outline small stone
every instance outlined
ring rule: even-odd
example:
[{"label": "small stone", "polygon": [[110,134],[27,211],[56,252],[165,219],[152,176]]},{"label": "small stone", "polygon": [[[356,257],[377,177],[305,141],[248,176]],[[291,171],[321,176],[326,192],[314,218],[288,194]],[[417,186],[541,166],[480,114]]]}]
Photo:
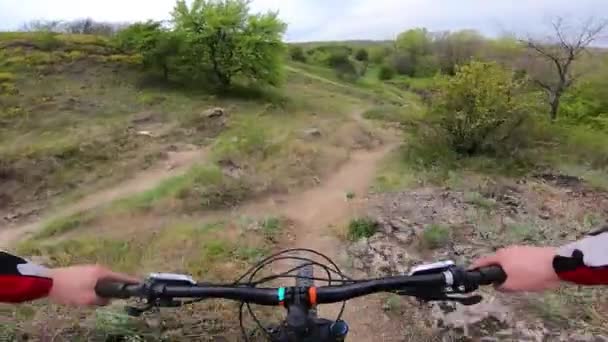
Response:
[{"label": "small stone", "polygon": [[412,230],[410,233],[402,232],[395,232],[393,235],[396,240],[400,243],[405,244],[410,244],[415,236],[415,233],[414,235]]},{"label": "small stone", "polygon": [[478,341],[483,342],[498,342],[499,340],[497,338],[491,337],[483,337]]},{"label": "small stone", "polygon": [[401,219],[394,219],[390,221],[390,225],[395,229],[399,231],[405,231],[409,230],[409,221],[405,220],[407,219],[399,218]]},{"label": "small stone", "polygon": [[570,334],[569,340],[573,342],[594,342],[595,340],[594,336],[593,335],[588,333],[584,334],[580,334],[576,333],[571,335]]},{"label": "small stone", "polygon": [[512,218],[508,216],[507,216],[503,218],[503,221],[502,221],[505,226],[511,226],[516,224],[516,221]]},{"label": "small stone", "polygon": [[388,235],[392,234],[393,230],[393,228],[390,224],[382,223],[378,223],[379,230],[378,228],[378,230]]},{"label": "small stone", "polygon": [[356,242],[349,247],[349,252],[354,255],[357,256],[363,256],[369,253],[368,239],[364,238]]},{"label": "small stone", "polygon": [[155,136],[149,131],[138,131],[137,130],[136,135],[140,136],[153,137]]},{"label": "small stone", "polygon": [[161,321],[159,318],[154,317],[150,317],[145,319],[146,325],[150,328],[158,328],[160,327],[162,322]]},{"label": "small stone", "polygon": [[203,114],[205,116],[209,118],[215,118],[224,116],[226,113],[224,109],[219,107],[217,107],[205,111]]},{"label": "small stone", "polygon": [[322,135],[321,131],[317,128],[310,128],[302,131],[303,136],[305,137],[314,138],[318,138],[322,136]]}]

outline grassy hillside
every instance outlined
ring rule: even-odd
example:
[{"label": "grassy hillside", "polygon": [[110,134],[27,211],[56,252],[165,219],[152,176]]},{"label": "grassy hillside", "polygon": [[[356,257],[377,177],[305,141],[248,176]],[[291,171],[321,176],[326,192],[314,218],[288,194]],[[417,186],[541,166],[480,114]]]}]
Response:
[{"label": "grassy hillside", "polygon": [[[453,258],[464,264],[481,254],[512,243],[564,244],[605,221],[608,154],[606,132],[575,124],[551,124],[535,113],[492,153],[458,154],[450,144],[434,104],[437,84],[454,79],[396,75],[384,81],[378,77],[382,66],[346,56],[355,79],[324,63],[287,61],[283,86],[250,88],[238,84],[222,91],[211,91],[207,84],[158,80],[157,74],[145,72],[141,55],[123,53],[112,41],[98,36],[37,33],[0,33],[0,218],[7,222],[0,229],[0,239],[11,239],[7,248],[51,267],[85,263],[103,263],[116,270],[141,275],[154,271],[188,273],[203,281],[229,282],[263,257],[286,247],[311,247],[341,258],[340,263],[374,276],[399,273],[422,260]],[[112,341],[238,340],[237,304],[207,301],[177,310],[166,310],[136,319],[124,315],[123,303],[97,310],[65,308],[42,302],[0,307],[0,340]],[[399,298],[382,296],[357,303],[344,314],[360,331],[369,327],[369,317],[389,316],[368,332],[413,341],[460,338],[435,326],[434,311]],[[598,291],[585,292],[585,299],[569,288],[558,295],[505,300],[505,308],[551,329],[579,329],[605,333],[605,308],[589,299],[600,298]],[[498,324],[490,318],[481,322],[482,334],[495,333]],[[338,43],[356,48],[388,43],[359,41]],[[263,320],[274,318],[282,312],[261,310]],[[307,48],[336,44],[305,43]],[[248,322],[253,338],[262,337]],[[364,317],[359,314],[362,306],[371,314]]]},{"label": "grassy hillside", "polygon": [[[233,216],[227,211],[234,206],[270,194],[285,194],[316,185],[348,159],[352,151],[370,149],[382,143],[381,134],[360,118],[365,109],[382,101],[371,90],[314,76],[296,66],[289,67],[284,88],[258,91],[238,89],[222,94],[212,94],[176,84],[161,84],[142,71],[139,56],[121,54],[105,38],[83,36],[0,33],[0,69],[3,76],[2,111],[0,115],[0,162],[2,183],[0,209],[12,228],[45,216],[34,235],[11,247],[23,255],[38,258],[50,267],[80,263],[104,263],[120,271],[141,274],[156,270],[187,272],[210,281],[228,281],[252,262],[267,254],[285,239],[284,231],[291,223],[283,218],[264,214]],[[118,308],[79,312],[37,302],[16,309],[0,307],[9,317],[9,323],[1,328],[0,336],[18,336],[23,332],[41,331],[40,326],[58,327],[61,339],[71,340],[77,336],[97,340],[137,336],[132,338],[167,338],[200,334],[207,340],[217,336],[235,336],[234,306],[221,303],[205,303],[171,317],[164,317],[162,327],[129,320]],[[89,202],[92,196],[154,170],[171,169],[172,156],[183,151],[200,151],[200,157],[180,175],[168,178],[149,189],[107,202],[101,198],[98,207],[56,216],[72,203]],[[220,116],[209,115],[215,107],[223,109]],[[45,331],[37,337],[46,338]]]},{"label": "grassy hillside", "polygon": [[[195,91],[187,87],[159,84],[139,71],[139,57],[119,54],[105,39],[92,36],[77,36],[34,34],[2,34],[0,38],[3,47],[0,62],[3,78],[2,111],[0,115],[0,173],[8,185],[0,191],[0,209],[9,211],[32,204],[41,203],[70,195],[79,196],[88,191],[125,178],[164,159],[169,149],[182,149],[187,145],[201,146],[214,145],[214,160],[229,159],[243,168],[249,166],[251,157],[266,159],[268,154],[301,156],[309,164],[316,158],[326,159],[327,163],[318,163],[309,172],[311,178],[343,160],[349,148],[340,141],[339,134],[324,134],[316,143],[337,144],[337,156],[320,156],[308,147],[298,146],[297,136],[306,128],[321,127],[328,133],[337,125],[351,119],[348,115],[364,106],[360,100],[354,97],[332,94],[328,90],[341,89],[324,83],[322,89],[314,86],[314,81],[295,72],[289,72],[286,88],[280,92],[274,91],[252,93],[246,90],[224,96]],[[285,190],[311,181],[290,178],[292,165],[266,163],[254,166],[266,168],[268,177],[276,183],[257,186],[256,192],[264,192],[268,188],[281,188]],[[206,117],[204,111],[216,107],[225,108],[227,116],[219,121]],[[248,142],[233,143],[234,136],[242,138]],[[252,130],[239,128],[251,124],[258,128]],[[252,183],[269,183],[264,178]]]}]

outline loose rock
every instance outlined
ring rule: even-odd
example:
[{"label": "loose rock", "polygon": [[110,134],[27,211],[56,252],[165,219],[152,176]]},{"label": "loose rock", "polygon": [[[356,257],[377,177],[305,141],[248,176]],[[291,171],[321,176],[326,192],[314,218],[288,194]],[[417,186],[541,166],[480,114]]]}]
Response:
[{"label": "loose rock", "polygon": [[224,109],[219,107],[217,107],[215,108],[209,109],[204,112],[203,115],[204,116],[208,118],[216,118],[224,116],[226,113]]}]

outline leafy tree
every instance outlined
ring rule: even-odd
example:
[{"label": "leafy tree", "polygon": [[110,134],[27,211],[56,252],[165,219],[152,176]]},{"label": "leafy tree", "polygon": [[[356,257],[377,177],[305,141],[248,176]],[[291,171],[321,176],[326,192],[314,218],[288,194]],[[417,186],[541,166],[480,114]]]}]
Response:
[{"label": "leafy tree", "polygon": [[189,63],[194,69],[211,75],[221,86],[226,87],[231,85],[235,77],[241,77],[251,80],[275,85],[281,80],[283,56],[286,49],[282,37],[286,29],[286,24],[279,20],[277,13],[251,14],[248,0],[194,0],[189,7],[185,0],[178,0],[173,13],[173,19],[176,30],[184,32],[187,43],[191,47]]},{"label": "leafy tree", "polygon": [[175,66],[175,61],[180,58],[181,47],[183,42],[183,37],[177,32],[168,30],[162,27],[161,22],[149,21],[147,22],[134,24],[125,29],[118,34],[116,39],[120,48],[125,50],[136,51],[142,55],[144,66],[150,69],[158,69],[162,71],[164,79],[168,81],[171,68]]},{"label": "leafy tree", "polygon": [[564,96],[560,110],[561,117],[565,120],[575,124],[583,124],[596,129],[608,130],[608,58],[605,57],[594,69],[594,73],[589,75],[575,84]]},{"label": "leafy tree", "polygon": [[369,58],[370,62],[376,64],[380,64],[384,63],[387,58],[388,57],[392,54],[393,50],[391,47],[387,46],[375,46],[369,49]]},{"label": "leafy tree", "polygon": [[429,32],[423,28],[418,28],[403,32],[398,37],[395,43],[397,53],[393,61],[395,68],[399,73],[411,76],[429,76],[435,73],[437,66],[435,58],[431,56],[432,50],[432,38]]},{"label": "leafy tree", "polygon": [[361,62],[365,62],[365,63],[369,62],[369,53],[366,48],[362,48],[358,50],[357,51],[355,54],[355,59]]},{"label": "leafy tree", "polygon": [[525,80],[518,80],[510,69],[505,68],[494,62],[474,62],[457,68],[455,76],[439,86],[439,95],[433,107],[433,115],[438,121],[440,126],[445,132],[451,146],[456,152],[464,154],[475,154],[488,149],[495,149],[501,141],[507,138],[524,120],[530,109],[530,102],[524,94]]},{"label": "leafy tree", "polygon": [[443,72],[450,75],[454,75],[457,69],[457,66],[469,63],[472,59],[479,58],[485,42],[484,38],[479,32],[472,30],[462,30],[455,32],[444,32],[435,35],[433,46],[433,53],[437,56],[440,67]]},{"label": "leafy tree", "polygon": [[431,53],[432,41],[429,32],[424,28],[416,28],[404,32],[399,35],[395,43],[397,50],[400,52],[406,53],[411,56],[418,56],[427,55]]},{"label": "leafy tree", "polygon": [[305,62],[307,61],[306,56],[302,47],[297,45],[293,45],[289,47],[289,54],[292,60],[300,62]]}]

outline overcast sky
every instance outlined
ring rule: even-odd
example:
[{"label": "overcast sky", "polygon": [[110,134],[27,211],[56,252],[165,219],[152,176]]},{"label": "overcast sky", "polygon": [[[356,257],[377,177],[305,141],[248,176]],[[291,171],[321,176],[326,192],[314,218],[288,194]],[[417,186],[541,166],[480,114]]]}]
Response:
[{"label": "overcast sky", "polygon": [[[281,18],[289,24],[287,40],[296,41],[358,39],[391,39],[402,30],[413,27],[426,27],[432,31],[470,28],[479,30],[488,35],[495,35],[505,32],[539,32],[546,28],[549,18],[557,15],[580,18],[592,16],[608,16],[608,0],[339,0],[253,0],[252,9],[256,11],[278,10]],[[25,22],[34,19],[70,19],[88,17],[102,21],[129,22],[150,19],[168,19],[175,2],[170,0],[0,0],[0,30],[15,29]]]}]

